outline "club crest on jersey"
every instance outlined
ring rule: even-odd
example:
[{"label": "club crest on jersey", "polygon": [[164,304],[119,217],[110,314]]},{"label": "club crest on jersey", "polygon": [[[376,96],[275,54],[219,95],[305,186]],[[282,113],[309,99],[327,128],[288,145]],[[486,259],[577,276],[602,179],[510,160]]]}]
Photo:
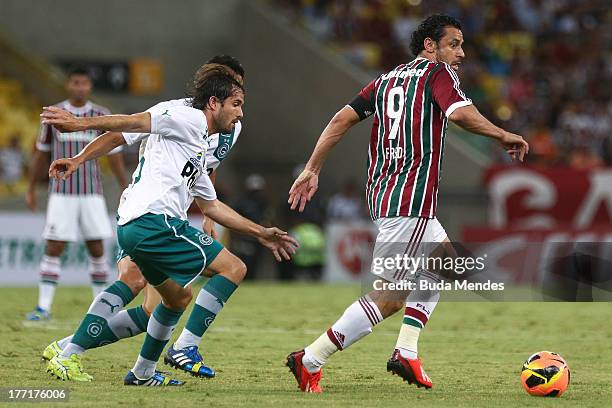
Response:
[{"label": "club crest on jersey", "polygon": [[227,155],[230,149],[230,146],[226,141],[218,146],[214,154],[219,160],[223,160]]},{"label": "club crest on jersey", "polygon": [[201,244],[207,246],[212,244],[213,242],[213,238],[205,234],[200,234],[198,238]]}]

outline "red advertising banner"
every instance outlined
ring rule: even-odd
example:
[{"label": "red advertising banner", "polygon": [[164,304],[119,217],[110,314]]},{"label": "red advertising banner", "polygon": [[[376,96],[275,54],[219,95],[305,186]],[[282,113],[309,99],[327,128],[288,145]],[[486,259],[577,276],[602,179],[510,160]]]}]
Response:
[{"label": "red advertising banner", "polygon": [[[586,254],[595,259],[606,261],[602,264],[608,269],[612,258],[612,227],[600,227],[584,230],[579,230],[568,228],[562,228],[551,230],[492,229],[487,227],[465,227],[462,232],[462,244],[475,251],[485,256],[488,269],[497,277],[509,282],[518,283],[533,283],[542,279],[552,261],[556,258],[562,259],[566,255],[574,253]],[[610,270],[605,275],[609,276]]]},{"label": "red advertising banner", "polygon": [[494,166],[486,171],[484,181],[489,197],[488,226],[465,226],[461,234],[461,243],[481,253],[486,253],[489,270],[503,280],[516,283],[536,283],[550,278],[551,268],[556,260],[567,265],[572,263],[571,256],[578,256],[586,251],[591,259],[606,267],[612,258],[611,247],[608,243],[612,242],[612,169],[603,169],[592,171],[580,171],[568,168],[550,168],[544,169],[522,166]]},{"label": "red advertising banner", "polygon": [[603,169],[592,171],[580,171],[568,168],[558,168],[542,169],[524,166],[496,166],[487,170],[484,181],[489,195],[490,203],[488,213],[490,227],[501,228],[552,229],[563,226],[582,229],[600,226],[612,225],[612,169]]}]

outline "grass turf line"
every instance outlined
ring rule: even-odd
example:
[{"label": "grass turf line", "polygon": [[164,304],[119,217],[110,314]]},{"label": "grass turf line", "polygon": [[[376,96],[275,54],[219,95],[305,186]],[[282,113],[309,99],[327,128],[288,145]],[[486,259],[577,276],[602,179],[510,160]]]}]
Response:
[{"label": "grass turf line", "polygon": [[[0,288],[3,310],[0,320],[0,378],[4,387],[31,388],[49,387],[71,389],[70,401],[66,403],[41,404],[36,406],[147,406],[194,405],[243,407],[264,406],[360,407],[365,406],[473,407],[560,406],[612,406],[612,326],[609,322],[612,305],[605,303],[457,303],[441,302],[421,336],[419,353],[435,387],[428,391],[407,385],[386,372],[386,362],[394,346],[401,319],[401,312],[379,325],[373,333],[347,350],[336,354],[325,369],[322,383],[325,393],[321,395],[306,395],[298,392],[295,381],[284,365],[284,358],[290,352],[305,346],[331,325],[347,306],[359,296],[359,287],[338,285],[247,283],[240,287],[201,342],[205,362],[217,371],[217,377],[211,380],[200,380],[160,364],[158,368],[188,382],[184,387],[158,389],[122,386],[122,378],[132,366],[140,348],[143,336],[121,341],[113,345],[88,351],[83,360],[85,370],[96,378],[93,383],[81,384],[54,380],[46,372],[39,355],[47,344],[72,332],[92,301],[90,288],[58,287],[52,322],[43,325],[24,324],[23,317],[36,302],[37,288]],[[531,353],[545,349],[555,351],[565,357],[572,371],[571,383],[568,392],[557,400],[529,397],[520,387],[520,366]],[[186,312],[172,338],[177,337],[186,320]]]}]

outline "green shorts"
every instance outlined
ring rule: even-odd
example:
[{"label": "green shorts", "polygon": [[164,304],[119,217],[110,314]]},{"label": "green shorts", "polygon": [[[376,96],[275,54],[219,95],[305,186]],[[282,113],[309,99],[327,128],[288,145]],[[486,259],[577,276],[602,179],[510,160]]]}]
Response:
[{"label": "green shorts", "polygon": [[221,244],[206,234],[190,226],[187,221],[165,215],[147,213],[138,218],[117,227],[117,236],[119,245],[125,254],[129,255],[138,266],[149,283],[154,286],[158,286],[168,279],[172,279],[183,287],[189,285],[216,257],[223,248]]}]

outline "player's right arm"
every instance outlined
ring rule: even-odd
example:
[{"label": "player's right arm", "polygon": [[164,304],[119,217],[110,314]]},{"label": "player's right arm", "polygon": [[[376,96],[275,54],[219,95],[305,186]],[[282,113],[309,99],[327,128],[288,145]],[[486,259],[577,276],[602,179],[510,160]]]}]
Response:
[{"label": "player's right arm", "polygon": [[253,236],[264,246],[272,252],[276,260],[280,262],[284,259],[289,260],[299,246],[298,242],[286,232],[275,227],[264,227],[242,216],[230,207],[216,199],[210,200],[206,200],[201,197],[195,196],[196,203],[200,208],[204,216],[209,217],[225,227],[237,232]]},{"label": "player's right arm", "polygon": [[29,185],[25,195],[26,204],[30,210],[35,211],[37,207],[36,187],[37,181],[41,178],[49,160],[51,152],[53,136],[51,127],[42,123],[36,143],[36,147],[29,166]]},{"label": "player's right arm", "polygon": [[303,171],[294,182],[290,190],[288,203],[294,211],[297,207],[299,212],[303,211],[307,201],[310,201],[318,189],[318,178],[322,167],[327,156],[334,146],[339,142],[349,129],[360,121],[371,115],[374,111],[374,107],[372,102],[375,85],[375,79],[361,90],[357,96],[347,105],[337,112],[322,132],[319,138],[312,154]]},{"label": "player's right arm", "polygon": [[36,186],[37,182],[42,175],[50,157],[50,152],[36,149],[31,159],[29,167],[29,184],[25,199],[27,205],[30,210],[35,211],[37,207]]}]

